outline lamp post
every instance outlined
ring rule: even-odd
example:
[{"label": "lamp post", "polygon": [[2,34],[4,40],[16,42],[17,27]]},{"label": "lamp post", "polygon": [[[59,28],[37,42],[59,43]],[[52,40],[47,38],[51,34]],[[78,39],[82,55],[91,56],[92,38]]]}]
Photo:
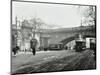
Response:
[{"label": "lamp post", "polygon": [[32,33],[31,37],[34,38],[35,38],[36,28],[36,23],[37,25],[36,20],[36,18],[35,18],[31,20],[32,24]]},{"label": "lamp post", "polygon": [[16,47],[17,45],[18,36],[18,32],[17,21],[18,23],[17,15],[15,19],[16,23],[16,32],[15,36],[16,40]]}]

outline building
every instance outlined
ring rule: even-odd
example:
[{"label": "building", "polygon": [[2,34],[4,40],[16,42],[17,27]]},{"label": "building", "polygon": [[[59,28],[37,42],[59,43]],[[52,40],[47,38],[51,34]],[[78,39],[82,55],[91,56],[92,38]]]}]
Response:
[{"label": "building", "polygon": [[[35,37],[37,40],[38,41],[37,50],[41,47],[45,48],[49,46],[50,44],[54,44],[63,43],[64,46],[70,46],[68,47],[76,45],[75,44],[75,37],[77,33],[78,35],[81,31],[82,35],[86,36],[84,35],[93,35],[94,37],[95,38],[96,38],[95,27],[93,26],[82,26],[84,27],[79,28],[81,27],[68,28],[64,28],[52,29],[44,29],[36,30],[35,33]],[[20,46],[21,50],[26,50],[24,49],[30,50],[30,40],[32,37],[30,36],[34,33],[32,32],[33,28],[31,24],[30,24],[28,20],[26,20],[22,21],[19,25],[17,22],[19,21],[16,21],[16,24],[12,25],[12,38],[13,36],[12,41],[13,42],[12,45],[16,45]]]}]

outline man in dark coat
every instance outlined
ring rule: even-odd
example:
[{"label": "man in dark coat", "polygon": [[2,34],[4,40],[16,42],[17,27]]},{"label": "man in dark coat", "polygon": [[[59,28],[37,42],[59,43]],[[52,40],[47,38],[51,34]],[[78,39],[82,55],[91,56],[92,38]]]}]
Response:
[{"label": "man in dark coat", "polygon": [[16,54],[20,48],[18,47],[20,46],[15,46],[17,47],[14,47],[12,51],[13,51],[14,55],[16,55]]},{"label": "man in dark coat", "polygon": [[37,40],[32,38],[30,41],[30,46],[32,50],[33,55],[37,54],[36,53],[36,50]]}]

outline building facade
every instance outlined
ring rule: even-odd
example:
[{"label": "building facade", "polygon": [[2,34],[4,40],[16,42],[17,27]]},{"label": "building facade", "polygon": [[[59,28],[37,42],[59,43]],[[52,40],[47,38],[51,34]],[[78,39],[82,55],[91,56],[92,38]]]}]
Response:
[{"label": "building facade", "polygon": [[[80,33],[81,30],[81,34],[84,35],[95,35],[93,36],[97,35],[95,33],[95,26],[94,28],[92,27],[91,29],[91,26],[86,26],[82,28],[81,29],[80,31],[80,27],[71,28],[67,28],[51,29],[43,29],[35,31],[35,38],[36,38],[38,42],[37,46],[37,50],[39,50],[40,47],[44,47],[45,48],[49,46],[51,44],[55,44],[62,43],[67,46],[69,46],[69,47],[73,45],[74,47],[75,43],[75,38],[72,36],[76,36],[75,35]],[[30,36],[34,33],[32,32],[33,28],[31,24],[30,26],[30,22],[29,24],[28,20],[25,20],[19,24],[17,22],[19,21],[16,21],[16,24],[14,25],[12,25],[12,46],[15,47],[15,45],[18,45],[22,51],[26,49],[26,50],[30,50],[30,40],[32,37]]]}]

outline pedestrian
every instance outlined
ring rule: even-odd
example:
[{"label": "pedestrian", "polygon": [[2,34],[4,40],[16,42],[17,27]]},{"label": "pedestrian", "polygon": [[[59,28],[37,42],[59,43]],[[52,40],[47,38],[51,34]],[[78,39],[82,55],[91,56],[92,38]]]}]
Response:
[{"label": "pedestrian", "polygon": [[65,47],[67,51],[68,47],[68,46]]},{"label": "pedestrian", "polygon": [[34,38],[33,37],[30,41],[30,46],[32,50],[33,55],[37,54],[36,53],[36,52],[37,40]]},{"label": "pedestrian", "polygon": [[14,47],[12,51],[13,51],[13,52],[15,56],[20,48],[18,47],[20,46],[15,46],[17,47]]}]

